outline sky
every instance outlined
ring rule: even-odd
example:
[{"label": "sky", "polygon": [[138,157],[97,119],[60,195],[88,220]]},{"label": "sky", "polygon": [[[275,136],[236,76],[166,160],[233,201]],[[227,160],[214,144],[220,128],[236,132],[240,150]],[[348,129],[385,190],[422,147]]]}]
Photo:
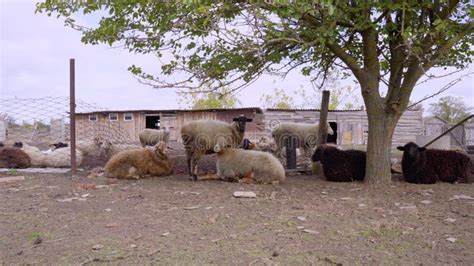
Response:
[{"label": "sky", "polygon": [[[22,0],[0,0],[0,98],[37,98],[69,95],[69,59],[74,57],[76,64],[76,98],[84,102],[93,104],[103,110],[162,109],[179,108],[178,97],[173,89],[156,89],[139,83],[127,69],[130,65],[135,64],[155,73],[160,71],[160,62],[155,57],[133,54],[121,48],[112,48],[106,45],[86,45],[80,42],[81,33],[64,26],[62,19],[34,13],[36,1]],[[301,88],[311,90],[312,86],[308,79],[297,72],[293,72],[284,79],[273,76],[264,76],[238,94],[242,107],[262,106],[260,99],[263,94],[271,94],[275,88],[282,89],[290,95],[294,95],[294,91]],[[474,89],[473,74],[455,85],[445,93],[424,102],[425,110],[442,96],[462,97],[468,106],[474,107]],[[416,101],[434,92],[457,77],[455,75],[434,80],[416,87],[411,97],[411,101]],[[340,82],[341,86],[347,85],[358,86],[351,79]],[[435,69],[434,73],[442,75],[447,72]],[[474,68],[472,64],[466,72],[474,72]],[[78,17],[79,21],[83,20],[87,25],[87,19]],[[171,80],[177,77],[170,77]]]}]

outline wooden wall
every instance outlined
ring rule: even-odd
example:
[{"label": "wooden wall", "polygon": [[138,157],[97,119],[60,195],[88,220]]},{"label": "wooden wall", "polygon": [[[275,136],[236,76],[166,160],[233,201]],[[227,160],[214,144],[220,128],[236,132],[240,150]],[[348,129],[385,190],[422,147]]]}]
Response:
[{"label": "wooden wall", "polygon": [[98,113],[98,121],[89,121],[89,114],[83,114],[76,115],[76,135],[78,140],[85,139],[92,139],[96,136],[103,136],[115,143],[129,143],[138,141],[138,134],[141,129],[145,128],[145,113],[134,112],[132,121],[124,121],[124,113],[118,113],[118,121],[110,121],[108,113]]},{"label": "wooden wall", "polygon": [[[347,111],[331,112],[328,113],[328,122],[336,122],[338,127],[337,132],[337,144],[350,144],[363,145],[367,144],[368,132],[368,119],[365,111]],[[286,111],[284,110],[267,110],[265,113],[265,130],[270,135],[271,129],[281,122],[319,123],[319,111],[297,110]],[[404,144],[410,141],[415,141],[417,135],[422,134],[422,114],[418,111],[406,111],[400,119],[394,132],[393,143],[394,146]]]},{"label": "wooden wall", "polygon": [[[171,133],[171,140],[179,140],[181,126],[191,121],[203,119],[210,120],[219,120],[227,122],[231,122],[233,118],[242,114],[254,120],[248,124],[246,131],[246,137],[255,142],[262,136],[271,136],[271,129],[281,122],[319,123],[319,112],[311,110],[267,110],[263,115],[252,109],[238,109],[236,110],[192,111],[179,111],[133,112],[133,121],[124,121],[123,117],[124,113],[119,113],[118,121],[109,121],[109,113],[99,113],[97,121],[89,121],[88,114],[76,114],[76,133],[78,139],[87,139],[99,135],[106,136],[114,142],[136,142],[140,131],[145,128],[146,114],[160,115],[161,127],[169,128]],[[367,143],[368,131],[368,121],[365,111],[351,111],[333,112],[329,111],[328,116],[328,122],[337,122],[338,128],[337,144],[352,144],[363,145]],[[401,145],[416,139],[416,135],[422,135],[422,122],[421,111],[405,111],[398,123],[394,134],[393,145]]]},{"label": "wooden wall", "polygon": [[183,125],[191,121],[198,120],[219,120],[231,123],[233,118],[242,114],[255,120],[248,124],[247,131],[251,135],[258,135],[258,132],[263,130],[263,114],[258,113],[252,109],[235,110],[199,111],[176,111],[136,112],[126,112],[133,113],[133,121],[124,121],[124,113],[118,113],[118,121],[110,121],[109,117],[109,113],[104,112],[98,113],[98,121],[89,121],[89,114],[80,114],[76,115],[76,131],[77,139],[91,139],[99,135],[104,136],[110,139],[114,142],[121,143],[139,142],[138,133],[146,127],[146,115],[160,115],[160,127],[170,129],[170,140],[179,140],[180,136],[180,130]]}]

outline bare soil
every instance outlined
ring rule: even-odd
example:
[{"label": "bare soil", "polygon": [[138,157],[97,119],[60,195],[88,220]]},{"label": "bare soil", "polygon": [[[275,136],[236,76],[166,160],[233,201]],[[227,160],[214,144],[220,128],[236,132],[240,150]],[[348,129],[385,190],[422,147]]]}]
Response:
[{"label": "bare soil", "polygon": [[[113,180],[102,177],[88,178],[88,170],[73,176],[66,174],[22,174],[26,180],[0,183],[0,264],[94,264],[107,263],[127,265],[134,264],[220,264],[252,265],[275,264],[284,265],[307,264],[337,264],[411,265],[420,264],[437,265],[441,264],[474,265],[474,199],[474,185],[441,183],[432,185],[416,185],[398,181],[397,175],[390,186],[376,187],[361,183],[331,183],[314,176],[298,175],[289,177],[286,183],[279,185],[251,185],[218,181],[189,181],[186,175],[179,174],[174,176],[136,180]],[[233,198],[233,191],[254,191],[258,197],[250,199]],[[2,173],[0,179],[10,175]]]}]

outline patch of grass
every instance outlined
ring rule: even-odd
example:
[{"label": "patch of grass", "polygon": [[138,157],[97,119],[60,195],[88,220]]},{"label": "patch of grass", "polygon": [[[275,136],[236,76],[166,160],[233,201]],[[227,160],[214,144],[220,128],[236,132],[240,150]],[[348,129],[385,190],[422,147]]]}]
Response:
[{"label": "patch of grass", "polygon": [[374,237],[379,238],[392,238],[398,236],[399,236],[403,233],[400,230],[393,228],[382,227],[378,228],[366,227],[360,231],[360,235],[364,238]]},{"label": "patch of grass", "polygon": [[329,228],[327,232],[329,237],[333,239],[337,238],[337,237],[339,234],[338,230],[337,230],[333,228],[330,229]]},{"label": "patch of grass", "polygon": [[17,169],[13,168],[10,168],[7,173],[9,175],[17,175]]},{"label": "patch of grass", "polygon": [[35,245],[38,244],[42,243],[44,238],[45,238],[45,234],[40,232],[33,232],[28,235],[29,240],[31,240]]},{"label": "patch of grass", "polygon": [[459,239],[455,242],[460,246],[465,248],[469,248],[470,247],[469,243],[465,240],[461,239]]}]

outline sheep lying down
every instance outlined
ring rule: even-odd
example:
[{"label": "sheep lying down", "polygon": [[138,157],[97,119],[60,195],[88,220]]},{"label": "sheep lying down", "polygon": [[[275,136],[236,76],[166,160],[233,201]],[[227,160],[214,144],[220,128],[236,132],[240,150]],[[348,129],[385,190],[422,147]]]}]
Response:
[{"label": "sheep lying down", "polygon": [[165,142],[161,141],[153,147],[121,151],[112,157],[105,165],[105,170],[107,177],[123,179],[128,178],[138,179],[147,176],[163,176],[171,174],[173,169],[173,162],[169,160],[166,151],[167,146]]},{"label": "sheep lying down", "polygon": [[328,181],[337,182],[351,182],[356,180],[363,181],[365,177],[366,157],[366,152],[357,150],[341,150],[334,146],[325,144],[318,147],[311,158],[313,162],[321,161],[324,175]]},{"label": "sheep lying down", "polygon": [[31,166],[31,161],[28,155],[18,147],[10,146],[5,147],[1,141],[0,143],[0,168],[27,168]]},{"label": "sheep lying down", "polygon": [[447,150],[427,149],[412,142],[410,142],[405,145],[397,147],[397,149],[403,151],[402,168],[403,176],[407,182],[421,184],[430,184],[438,182],[448,182],[452,183],[456,182],[465,183],[469,183],[473,182],[472,178],[469,173],[470,169],[470,158],[466,155],[460,152]]},{"label": "sheep lying down", "polygon": [[267,152],[229,148],[221,144],[216,144],[214,150],[217,154],[217,162],[216,166],[217,170],[217,175],[222,179],[226,181],[234,181],[252,183],[281,183],[286,179],[285,171],[279,160],[271,154]]}]

